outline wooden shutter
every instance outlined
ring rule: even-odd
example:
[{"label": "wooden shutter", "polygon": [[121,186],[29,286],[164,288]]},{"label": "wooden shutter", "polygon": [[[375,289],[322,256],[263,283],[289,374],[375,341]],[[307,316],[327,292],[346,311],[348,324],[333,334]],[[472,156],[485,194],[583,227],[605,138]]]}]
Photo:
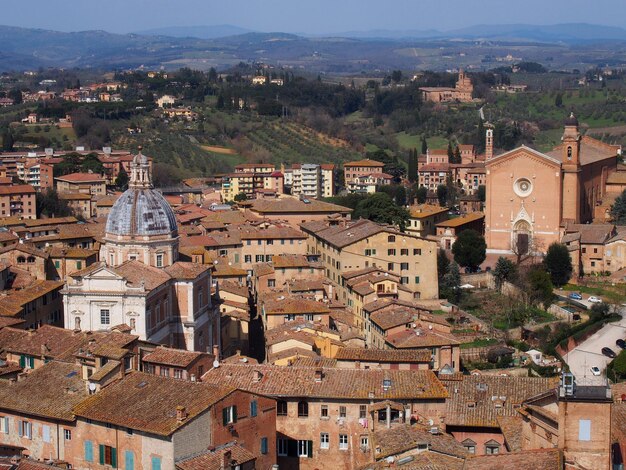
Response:
[{"label": "wooden shutter", "polygon": [[126,450],[125,453],[125,470],[134,470],[134,454],[131,450]]},{"label": "wooden shutter", "polygon": [[93,445],[91,441],[85,441],[84,444],[84,452],[85,456],[84,457],[86,462],[93,462]]},{"label": "wooden shutter", "polygon": [[150,470],[161,470],[161,458],[159,457],[152,457],[151,461],[152,465],[152,469]]},{"label": "wooden shutter", "polygon": [[232,406],[233,410],[233,423],[237,422],[237,407],[234,405]]},{"label": "wooden shutter", "polygon": [[99,446],[99,463],[102,465],[106,464],[105,463],[105,446],[101,444]]},{"label": "wooden shutter", "polygon": [[222,410],[223,420],[223,424],[225,427],[228,423],[228,410],[227,408],[223,408]]},{"label": "wooden shutter", "polygon": [[313,448],[313,442],[312,440],[308,440],[307,443],[307,454],[308,458],[312,458],[313,456],[312,450]]},{"label": "wooden shutter", "polygon": [[111,460],[111,464],[113,468],[117,468],[117,453],[116,448],[110,448]]}]

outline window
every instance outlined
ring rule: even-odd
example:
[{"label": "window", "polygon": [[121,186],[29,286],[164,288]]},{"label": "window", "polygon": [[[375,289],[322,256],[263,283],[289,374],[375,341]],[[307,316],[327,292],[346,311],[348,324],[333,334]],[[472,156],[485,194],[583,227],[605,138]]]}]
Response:
[{"label": "window", "polygon": [[116,448],[101,444],[99,447],[99,461],[100,465],[110,465],[115,468],[117,467],[117,461]]},{"label": "window", "polygon": [[366,405],[360,405],[359,408],[359,417],[360,419],[364,419],[367,418],[367,409]]},{"label": "window", "polygon": [[287,416],[288,412],[288,406],[286,401],[280,400],[278,401],[277,402],[277,415],[280,416]]},{"label": "window", "polygon": [[403,285],[407,285],[409,282],[409,278],[405,276],[404,276],[400,278],[400,284]]},{"label": "window", "polygon": [[590,441],[591,439],[591,420],[580,419],[579,422],[579,435],[578,440],[581,441]]},{"label": "window", "polygon": [[143,371],[150,374],[154,374],[155,372],[155,367],[153,364],[149,364],[145,363],[143,367]]},{"label": "window", "polygon": [[465,447],[470,454],[475,454],[476,450],[475,446],[467,445],[469,446],[465,446]]},{"label": "window", "polygon": [[160,375],[164,377],[169,377],[170,373],[169,372],[169,367],[165,367],[161,366],[160,369]]},{"label": "window", "polygon": [[499,453],[499,450],[500,446],[498,445],[493,444],[489,444],[485,446],[485,451],[487,455],[494,455]]},{"label": "window", "polygon": [[415,256],[419,256],[423,253],[421,253],[421,249],[413,249],[413,255]]},{"label": "window", "polygon": [[237,421],[237,413],[236,406],[235,407],[234,405],[223,408],[222,412],[223,414],[223,425],[225,426],[229,424],[234,423]]},{"label": "window", "polygon": [[32,439],[32,423],[31,423],[27,421],[19,421],[18,426],[18,434],[20,437],[24,437],[28,439]]},{"label": "window", "polygon": [[157,254],[156,257],[156,267],[163,267],[163,254]]},{"label": "window", "polygon": [[298,402],[298,417],[308,417],[308,403],[305,401],[302,401]]},{"label": "window", "polygon": [[71,430],[67,429],[64,429],[64,439],[65,441],[69,441],[72,439],[72,435]]},{"label": "window", "polygon": [[327,433],[321,433],[320,436],[320,448],[323,449],[328,449],[329,447],[329,434]]},{"label": "window", "polygon": [[339,449],[342,450],[347,450],[348,448],[348,435],[346,434],[340,434],[339,437]]},{"label": "window", "polygon": [[151,460],[151,470],[161,470],[161,457],[155,456],[153,456]]},{"label": "window", "polygon": [[368,436],[361,436],[360,439],[360,446],[362,450],[368,450],[369,448],[369,440]]},{"label": "window", "polygon": [[408,256],[409,252],[409,250],[407,249],[401,249],[401,255],[404,256]]},{"label": "window", "polygon": [[124,469],[127,470],[134,470],[134,454],[131,450],[126,450],[125,453],[125,465]]},{"label": "window", "polygon": [[4,417],[0,416],[0,432],[5,434],[9,434],[9,428],[10,430],[9,421],[9,417]]},{"label": "window", "polygon": [[346,406],[340,406],[339,409],[339,414],[340,418],[345,418],[347,414]]},{"label": "window", "polygon": [[269,286],[267,287],[275,287],[275,283],[276,283],[275,279],[268,279],[267,285]]},{"label": "window", "polygon": [[82,269],[82,263],[81,261],[77,261],[76,263],[76,267],[78,270]]},{"label": "window", "polygon": [[245,255],[244,258],[244,262],[247,263],[251,263],[252,261],[252,256],[250,255]]},{"label": "window", "polygon": [[320,417],[323,418],[327,418],[329,417],[328,412],[328,406],[326,405],[321,405]]},{"label": "window", "polygon": [[296,315],[294,314],[286,314],[285,317],[286,321],[295,321],[296,319]]},{"label": "window", "polygon": [[419,284],[420,282],[420,278],[419,276],[415,276],[415,284]]},{"label": "window", "polygon": [[258,263],[264,262],[265,257],[263,256],[265,255],[256,255],[255,257],[255,261]]},{"label": "window", "polygon": [[393,271],[394,269],[394,263],[388,263],[387,270],[389,271]]},{"label": "window", "polygon": [[261,454],[267,454],[268,452],[268,441],[267,437],[262,437],[261,439],[260,448]]},{"label": "window", "polygon": [[46,425],[43,425],[42,428],[42,436],[43,442],[50,443],[51,441],[50,430],[50,426]]},{"label": "window", "polygon": [[277,452],[278,456],[287,456],[288,454],[288,440],[283,438],[278,438],[277,441]]},{"label": "window", "polygon": [[314,314],[304,314],[305,321],[314,321]]},{"label": "window", "polygon": [[298,445],[298,456],[301,457],[305,457],[312,458],[312,441],[306,440],[299,440],[297,441]]},{"label": "window", "polygon": [[94,461],[93,454],[93,445],[91,441],[87,440],[85,441],[84,442],[84,460],[87,462],[92,462]]},{"label": "window", "polygon": [[258,405],[256,400],[252,400],[250,403],[250,416],[252,417],[256,417],[257,415],[257,411]]},{"label": "window", "polygon": [[110,323],[110,311],[107,309],[102,309],[100,310],[100,314],[101,324],[104,325],[109,325]]},{"label": "window", "polygon": [[177,379],[182,379],[183,377],[183,370],[178,368],[175,368],[174,371],[174,378]]},{"label": "window", "polygon": [[57,259],[54,263],[55,268],[58,269],[60,268],[60,261],[58,260]]},{"label": "window", "polygon": [[388,249],[388,256],[395,256],[396,254],[396,250],[394,249]]},{"label": "window", "polygon": [[392,235],[389,235],[388,238],[388,242],[391,243],[396,241],[396,237]]},{"label": "window", "polygon": [[403,270],[408,270],[409,268],[409,263],[405,262],[403,262],[402,264],[401,262],[401,266],[400,269]]}]

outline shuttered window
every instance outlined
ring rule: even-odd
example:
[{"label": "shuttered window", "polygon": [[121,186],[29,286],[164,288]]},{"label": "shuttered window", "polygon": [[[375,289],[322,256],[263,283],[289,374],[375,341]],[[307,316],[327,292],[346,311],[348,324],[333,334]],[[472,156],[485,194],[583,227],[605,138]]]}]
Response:
[{"label": "shuttered window", "polygon": [[134,470],[134,454],[131,450],[126,450],[125,453],[125,470]]},{"label": "shuttered window", "polygon": [[93,462],[93,445],[91,441],[84,441],[84,457],[85,461],[89,462]]}]

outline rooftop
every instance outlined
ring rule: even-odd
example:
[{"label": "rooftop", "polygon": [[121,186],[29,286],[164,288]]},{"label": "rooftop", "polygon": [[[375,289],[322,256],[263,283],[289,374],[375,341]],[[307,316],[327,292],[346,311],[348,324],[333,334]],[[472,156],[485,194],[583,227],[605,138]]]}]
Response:
[{"label": "rooftop", "polygon": [[246,463],[255,460],[255,456],[243,447],[236,444],[221,446],[220,448],[178,461],[176,464],[176,470],[223,470],[224,457],[227,452],[230,452],[231,462],[234,466],[242,466]]},{"label": "rooftop", "polygon": [[98,174],[92,173],[82,173],[74,173],[61,176],[55,177],[56,180],[60,181],[76,183],[86,182],[103,183],[106,181],[104,177]]},{"label": "rooftop", "polygon": [[359,160],[350,162],[346,162],[343,164],[344,168],[349,167],[347,168],[354,167],[375,167],[380,168],[384,167],[384,163],[369,159],[362,159],[364,160]]},{"label": "rooftop", "polygon": [[427,350],[385,350],[373,349],[351,348],[340,348],[337,352],[334,358],[339,361],[379,362],[384,363],[429,363],[431,360],[431,353]]},{"label": "rooftop", "polygon": [[191,365],[196,360],[204,356],[209,356],[208,354],[201,352],[190,351],[170,348],[162,346],[160,346],[143,357],[143,362],[163,364],[178,367],[185,368]]},{"label": "rooftop", "polygon": [[322,213],[331,214],[338,213],[347,214],[353,211],[352,209],[334,204],[329,203],[313,199],[307,199],[308,202],[294,198],[278,198],[276,199],[256,199],[251,201],[250,208],[251,211],[264,215],[275,213],[276,214],[299,213]]}]

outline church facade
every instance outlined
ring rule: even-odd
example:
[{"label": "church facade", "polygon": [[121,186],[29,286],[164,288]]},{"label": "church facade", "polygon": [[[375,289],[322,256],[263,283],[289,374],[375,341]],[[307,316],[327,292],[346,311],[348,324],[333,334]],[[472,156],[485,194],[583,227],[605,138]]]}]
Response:
[{"label": "church facade", "polygon": [[487,129],[486,173],[485,236],[488,248],[491,252],[525,254],[532,251],[545,251],[550,244],[560,240],[563,226],[568,223],[577,224],[591,222],[595,207],[605,194],[607,177],[617,169],[617,159],[622,147],[607,144],[580,134],[577,119],[572,115],[566,121],[561,144],[546,154],[524,146],[493,157],[493,129]]},{"label": "church facade", "polygon": [[152,188],[149,161],[140,152],[132,162],[129,189],[116,201],[108,217],[100,255],[101,261],[69,276],[63,294],[66,328],[96,331],[123,324],[128,326],[141,339],[181,349],[211,351],[220,347],[220,315],[211,298],[211,272],[209,266],[178,261],[179,240],[176,220],[173,211],[161,194]]}]

